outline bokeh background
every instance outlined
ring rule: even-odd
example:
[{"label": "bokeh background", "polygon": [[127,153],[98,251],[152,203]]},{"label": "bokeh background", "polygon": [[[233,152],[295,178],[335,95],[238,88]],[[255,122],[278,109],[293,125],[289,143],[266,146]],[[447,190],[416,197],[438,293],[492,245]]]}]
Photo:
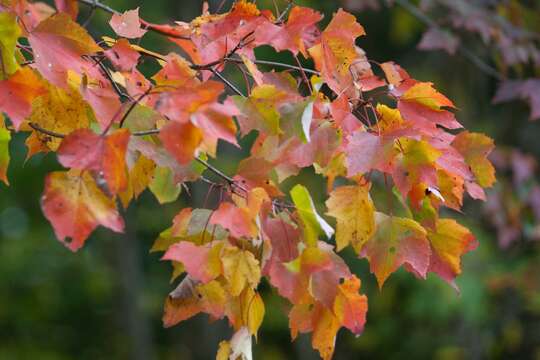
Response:
[{"label": "bokeh background", "polygon": [[[486,133],[495,139],[498,150],[492,157],[498,167],[498,183],[490,192],[487,204],[467,200],[462,214],[451,214],[462,223],[470,227],[480,242],[479,249],[464,256],[463,275],[457,279],[461,295],[433,275],[423,282],[402,270],[391,276],[380,292],[365,260],[357,260],[351,252],[344,254],[353,270],[363,280],[363,290],[369,297],[368,320],[364,334],[357,338],[342,329],[336,344],[335,359],[486,359],[540,359],[540,224],[540,193],[534,194],[539,179],[535,163],[540,157],[540,122],[529,122],[529,108],[521,102],[495,106],[491,102],[498,82],[458,55],[451,56],[442,51],[422,52],[416,47],[426,27],[401,7],[363,8],[357,1],[310,0],[296,3],[313,7],[325,13],[327,21],[339,6],[353,10],[369,35],[358,42],[372,60],[398,62],[417,79],[431,81],[460,108],[458,119],[469,129]],[[175,285],[170,283],[171,267],[148,251],[159,232],[170,226],[172,218],[184,206],[202,206],[208,188],[198,185],[191,188],[191,195],[184,193],[177,202],[161,207],[149,192],[126,211],[127,233],[120,235],[98,229],[79,253],[72,254],[56,240],[51,227],[43,217],[39,204],[45,174],[59,167],[53,155],[39,155],[25,162],[24,135],[16,135],[12,145],[12,162],[9,170],[10,188],[0,184],[0,359],[209,359],[214,357],[219,342],[232,336],[225,322],[209,323],[206,316],[200,315],[171,329],[163,329],[161,324],[162,302]],[[256,359],[317,359],[307,335],[291,343],[286,314],[287,304],[262,285],[268,311],[254,351]],[[142,17],[152,22],[188,21],[201,12],[202,2],[197,0],[104,1],[119,11],[140,6]],[[223,146],[219,166],[231,174],[245,153]],[[311,172],[305,171],[295,180],[307,183],[320,204],[324,199],[324,184]],[[94,35],[112,35],[106,14],[97,12],[89,26]],[[177,51],[156,36],[149,34],[143,39],[143,46],[160,52]],[[532,9],[533,31],[539,31],[538,1],[521,2]],[[468,46],[488,62],[496,60],[472,39]],[[290,61],[286,56],[263,49],[259,54],[264,59]],[[150,74],[153,70],[151,64],[143,64],[142,69]],[[210,1],[210,8],[215,9],[220,1]],[[273,5],[271,1],[258,1],[262,6]],[[243,83],[231,72],[230,79]],[[253,139],[243,141],[247,147]]]}]

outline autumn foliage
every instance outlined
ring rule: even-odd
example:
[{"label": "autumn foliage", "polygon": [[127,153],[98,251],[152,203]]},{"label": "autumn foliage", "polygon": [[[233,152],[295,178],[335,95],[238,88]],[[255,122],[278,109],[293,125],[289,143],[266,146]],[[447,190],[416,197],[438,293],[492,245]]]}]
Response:
[{"label": "autumn foliage", "polygon": [[[343,327],[359,336],[363,331],[369,300],[360,292],[361,282],[337,253],[351,246],[360,258],[366,258],[381,288],[390,275],[401,267],[422,279],[432,272],[457,289],[455,278],[461,273],[461,256],[478,245],[470,231],[455,220],[438,215],[442,206],[459,212],[465,193],[476,199],[485,199],[484,189],[495,183],[494,169],[487,157],[494,145],[486,135],[464,131],[455,114],[457,107],[430,82],[416,80],[396,63],[370,61],[356,41],[367,33],[352,15],[340,9],[324,27],[322,13],[292,4],[277,15],[246,0],[238,0],[229,11],[216,14],[203,10],[203,14],[189,23],[178,22],[173,25],[152,24],[140,19],[138,9],[120,13],[96,2],[98,9],[111,13],[110,26],[119,37],[94,40],[77,21],[79,1],[55,0],[56,8],[23,0],[0,0],[0,30],[0,109],[10,121],[0,123],[0,179],[7,183],[8,147],[12,131],[27,132],[28,158],[39,152],[56,152],[59,163],[67,169],[48,174],[40,204],[58,239],[73,251],[79,250],[99,225],[121,233],[125,225],[120,212],[148,188],[160,203],[175,202],[185,183],[200,181],[210,184],[209,191],[220,191],[222,200],[216,208],[200,209],[185,208],[173,219],[172,226],[161,233],[152,248],[173,264],[173,279],[182,279],[165,300],[164,326],[172,326],[201,312],[213,319],[227,318],[235,333],[231,340],[220,343],[218,359],[251,357],[251,343],[263,321],[266,307],[258,289],[264,278],[290,303],[289,318],[292,339],[300,333],[311,333],[312,345],[325,360],[332,357],[337,332]],[[239,147],[239,139],[254,132],[257,136],[248,157],[241,161],[232,177],[208,163],[208,158],[216,158],[219,140]],[[307,187],[298,183],[285,195],[279,185],[305,168],[311,168],[327,181],[326,211],[316,207]],[[149,31],[160,34],[177,47],[178,51],[163,55],[139,46],[137,41]],[[294,64],[271,63],[255,57],[255,49],[262,46],[288,52],[298,61]],[[159,64],[160,70],[148,78],[137,69],[142,58]],[[243,90],[223,73],[226,67],[240,72],[246,81]],[[383,189],[388,201],[378,203],[372,189]]]}]

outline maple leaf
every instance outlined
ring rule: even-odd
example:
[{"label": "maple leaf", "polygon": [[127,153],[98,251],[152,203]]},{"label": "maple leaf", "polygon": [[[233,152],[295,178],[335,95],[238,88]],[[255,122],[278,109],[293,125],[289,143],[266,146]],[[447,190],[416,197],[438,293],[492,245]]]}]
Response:
[{"label": "maple leaf", "polygon": [[431,187],[437,187],[437,179],[435,166],[435,162],[442,154],[425,140],[416,140],[408,138],[399,138],[398,143],[401,152],[395,157],[392,172],[393,179],[397,187],[403,196],[407,196],[415,184],[424,183]]},{"label": "maple leaf", "polygon": [[333,355],[337,333],[340,327],[339,321],[332,311],[318,303],[312,304],[300,304],[294,305],[289,314],[289,322],[291,330],[291,335],[294,340],[297,336],[298,332],[306,333],[312,331],[312,347],[320,352],[319,353],[324,360],[329,360]]},{"label": "maple leaf", "polygon": [[385,142],[383,137],[364,131],[360,130],[355,132],[349,137],[346,152],[347,173],[349,177],[361,174],[364,174],[377,167],[394,144],[391,142]]},{"label": "maple leaf", "polygon": [[[53,172],[46,177],[44,194],[42,198],[42,208],[46,218],[52,223],[57,238],[71,250],[76,251],[81,248],[89,235],[99,224],[117,232],[123,232],[124,223],[117,210],[114,201],[106,196],[98,187],[93,178],[86,172],[79,174],[68,172]],[[71,237],[71,242],[65,239]]]},{"label": "maple leaf", "polygon": [[7,171],[10,161],[9,146],[11,139],[11,133],[5,126],[4,119],[2,115],[0,115],[0,181],[3,181],[6,185],[10,185],[7,176]]},{"label": "maple leaf", "polygon": [[212,216],[209,223],[215,225],[220,225],[231,233],[231,235],[237,238],[246,237],[256,237],[258,229],[248,208],[238,207],[231,203],[223,202]]},{"label": "maple leaf", "polygon": [[331,114],[333,119],[339,126],[345,136],[348,136],[357,130],[358,130],[364,127],[357,117],[352,114],[350,105],[348,97],[344,93],[336,99],[331,103],[330,108]]},{"label": "maple leaf", "polygon": [[317,246],[318,236],[324,233],[329,239],[334,234],[334,230],[332,228],[317,212],[307,189],[298,183],[291,191],[291,197],[296,207],[296,210],[302,222],[304,234],[304,240],[308,246]]},{"label": "maple leaf", "polygon": [[460,40],[451,33],[440,29],[437,27],[432,27],[424,33],[421,40],[418,45],[418,48],[422,50],[444,50],[451,55],[454,55],[457,49],[460,44]]},{"label": "maple leaf", "polygon": [[381,69],[382,69],[389,84],[395,87],[399,86],[404,81],[410,78],[409,74],[397,64],[391,61],[385,62],[380,65]]},{"label": "maple leaf", "polygon": [[176,201],[182,190],[182,184],[176,181],[174,172],[170,168],[158,166],[156,167],[152,178],[149,184],[149,189],[154,195],[160,204],[164,204],[169,203]]},{"label": "maple leaf", "polygon": [[42,21],[28,36],[28,40],[33,50],[35,63],[37,69],[41,75],[53,84],[62,87],[67,87],[67,75],[69,70],[79,74],[89,71],[94,71],[86,60],[82,56],[94,54],[102,50],[89,35],[86,30],[72,20],[70,16],[65,13],[59,13]]},{"label": "maple leaf", "polygon": [[105,137],[100,136],[87,129],[79,129],[70,134],[63,140],[61,145],[58,150],[58,158],[60,163],[66,167],[84,170],[92,170],[97,172],[99,176],[103,176],[107,184],[108,190],[113,194],[117,194],[125,190],[128,185],[127,171],[125,158],[130,135],[128,129],[121,129]]},{"label": "maple leaf", "polygon": [[322,14],[312,9],[298,6],[294,6],[290,11],[287,22],[282,26],[277,25],[270,22],[266,22],[261,26],[257,27],[254,35],[258,44],[267,44],[279,51],[289,50],[296,55],[299,51],[306,59],[308,56],[305,46],[310,47],[314,43],[319,32],[316,25],[323,18]]},{"label": "maple leaf", "polygon": [[271,246],[271,257],[266,263],[263,272],[268,275],[272,270],[273,267],[281,263],[286,263],[298,257],[299,253],[298,244],[300,241],[300,230],[292,224],[290,218],[283,213],[275,218],[267,217],[263,222],[263,228],[265,236],[270,242]]},{"label": "maple leaf", "polygon": [[389,275],[397,270],[401,265],[406,264],[414,269],[415,273],[424,278],[428,270],[430,258],[430,248],[426,230],[422,226],[412,219],[389,216],[381,213],[376,213],[376,218],[377,230],[374,237],[367,241],[363,249],[362,256],[369,260],[371,272],[375,274],[380,288],[382,287]]},{"label": "maple leaf", "polygon": [[291,149],[287,152],[286,161],[290,164],[292,164],[301,168],[308,167],[316,164],[323,167],[327,165],[335,151],[339,148],[341,141],[339,134],[331,123],[327,122],[318,125],[312,134],[309,142],[305,143],[298,141],[291,143]]},{"label": "maple leaf", "polygon": [[340,323],[356,335],[360,335],[363,331],[366,320],[366,315],[368,306],[367,301],[367,297],[358,293],[362,282],[354,275],[350,278],[345,280],[343,283],[338,286],[338,290],[333,307],[333,311]]},{"label": "maple leaf", "polygon": [[461,273],[461,256],[467,252],[474,250],[478,245],[473,235],[469,230],[452,219],[438,219],[434,230],[428,230],[428,238],[430,242],[432,252],[429,267],[429,271],[434,272],[456,289],[458,289],[455,283],[455,277]]},{"label": "maple leaf", "polygon": [[280,115],[277,109],[280,103],[287,98],[287,94],[273,85],[267,84],[255,87],[248,98],[244,98],[239,96],[232,96],[234,102],[241,114],[238,118],[242,134],[245,135],[252,130],[258,130],[268,134],[273,135],[281,133],[280,124]]},{"label": "maple leaf", "polygon": [[214,279],[221,274],[221,267],[220,254],[223,243],[218,243],[214,245],[208,245],[198,246],[192,243],[184,241],[174,244],[170,247],[162,258],[162,260],[171,260],[181,262],[184,266],[186,271],[192,279],[203,283],[207,283]]},{"label": "maple leaf", "polygon": [[332,90],[339,94],[352,86],[353,79],[349,69],[357,57],[357,53],[355,45],[355,39],[360,36],[365,34],[363,27],[356,22],[356,18],[352,15],[340,9],[334,16],[330,23],[321,35],[320,43],[312,47],[308,50],[315,62],[315,66],[321,73],[324,80]]},{"label": "maple leaf", "polygon": [[134,163],[128,162],[128,179],[127,188],[119,194],[124,208],[127,208],[132,199],[137,199],[142,192],[149,186],[154,176],[156,165],[153,161],[147,158],[143,155],[140,155]]},{"label": "maple leaf", "polygon": [[490,154],[494,147],[493,140],[485,135],[480,133],[472,133],[465,131],[457,135],[452,144],[453,147],[458,150],[460,154],[464,157],[465,161],[469,166],[476,179],[477,183],[483,188],[490,187],[495,183],[495,169],[487,157]]},{"label": "maple leaf", "polygon": [[337,219],[336,238],[337,250],[340,251],[351,243],[358,254],[364,245],[375,232],[375,211],[373,203],[369,195],[370,186],[354,185],[350,186],[342,186],[337,188],[330,194],[330,198],[325,202],[328,210],[327,214]]},{"label": "maple leaf", "polygon": [[538,90],[540,86],[540,78],[531,78],[533,79],[522,80],[506,80],[500,85],[493,99],[493,103],[497,104],[503,102],[519,99],[527,100],[529,102],[531,111],[530,118],[532,120],[540,119],[540,96]]},{"label": "maple leaf", "polygon": [[12,75],[8,79],[0,81],[0,109],[7,114],[17,130],[20,129],[21,125],[26,118],[31,115],[32,111],[33,101],[40,96],[46,94],[46,89],[38,76],[34,71],[27,67],[23,67],[18,70]]},{"label": "maple leaf", "polygon": [[195,155],[196,150],[202,141],[202,134],[200,130],[191,123],[187,123],[183,124],[175,122],[171,122],[162,128],[159,136],[165,148],[177,160],[179,164],[184,165],[192,161]]},{"label": "maple leaf", "polygon": [[140,38],[148,31],[141,28],[141,23],[139,17],[139,8],[135,8],[137,9],[129,10],[121,14],[113,14],[113,15],[109,22],[110,25],[116,33],[118,35],[122,37],[132,39]]},{"label": "maple leaf", "polygon": [[187,276],[186,276],[174,291],[167,297],[164,308],[163,323],[165,327],[169,327],[173,326],[202,312],[204,312],[218,319],[224,316],[227,299],[227,293],[221,284],[216,279],[206,284],[202,284]]},{"label": "maple leaf", "polygon": [[[89,114],[90,109],[88,105],[82,98],[79,92],[75,89],[70,87],[65,90],[56,86],[48,84],[44,95],[37,98],[32,104],[32,110],[28,122],[36,124],[43,128],[60,133],[65,133],[69,134],[75,130],[88,127],[90,123]],[[26,144],[31,148],[38,149],[27,156],[31,156],[35,152],[43,151],[44,152],[51,150],[56,151],[60,145],[62,139],[54,138],[40,132],[34,131],[30,137],[26,140]]]},{"label": "maple leaf", "polygon": [[128,40],[124,39],[118,39],[111,48],[105,51],[105,54],[107,57],[117,69],[121,71],[128,72],[132,71],[136,66],[141,55],[135,50],[132,47]]},{"label": "maple leaf", "polygon": [[0,74],[0,80],[4,80],[17,71],[19,67],[16,57],[16,49],[17,41],[21,34],[21,30],[17,23],[15,15],[9,12],[2,12],[0,15],[0,55],[1,59]]},{"label": "maple leaf", "polygon": [[244,289],[247,285],[251,288],[255,288],[260,281],[261,271],[258,261],[252,253],[248,251],[240,249],[234,246],[226,246],[221,253],[221,259],[223,266],[223,273],[229,284],[229,290],[232,296],[238,296]]},{"label": "maple leaf", "polygon": [[427,131],[434,131],[436,125],[440,125],[448,129],[457,129],[463,127],[455,118],[454,114],[444,108],[455,108],[454,104],[447,98],[433,88],[433,84],[428,82],[419,82],[411,86],[403,93],[398,102],[398,108],[404,119],[415,123],[415,125]]},{"label": "maple leaf", "polygon": [[55,5],[57,9],[59,12],[63,12],[69,14],[73,20],[76,20],[79,12],[78,0],[55,0]]}]

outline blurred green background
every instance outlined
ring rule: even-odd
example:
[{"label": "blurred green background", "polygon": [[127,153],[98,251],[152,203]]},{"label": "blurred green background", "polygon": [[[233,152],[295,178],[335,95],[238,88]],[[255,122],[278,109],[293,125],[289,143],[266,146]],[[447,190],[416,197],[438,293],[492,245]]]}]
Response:
[{"label": "blurred green background", "polygon": [[[101,229],[94,233],[81,251],[74,255],[55,239],[52,229],[43,217],[39,204],[45,174],[59,167],[53,155],[39,155],[25,162],[24,135],[16,135],[12,145],[12,162],[9,170],[10,188],[0,184],[0,359],[209,359],[214,357],[219,341],[231,338],[231,331],[223,321],[210,324],[206,316],[200,315],[171,329],[163,329],[160,323],[163,301],[174,285],[169,283],[171,265],[159,261],[159,254],[149,254],[149,250],[158,233],[169,226],[173,217],[183,206],[202,206],[207,189],[203,186],[192,187],[191,197],[184,193],[178,202],[161,207],[148,191],[125,213],[128,232],[122,236]],[[467,201],[463,213],[455,215],[458,220],[471,228],[479,240],[480,248],[464,257],[463,274],[457,281],[461,289],[460,295],[438,278],[430,275],[424,282],[401,270],[392,275],[380,292],[365,260],[356,260],[351,252],[344,254],[353,270],[363,281],[362,289],[369,297],[368,320],[364,334],[358,339],[342,329],[337,340],[335,359],[432,359],[540,359],[540,242],[520,238],[504,248],[500,247],[490,216],[479,202]],[[391,60],[398,62],[415,78],[432,82],[461,109],[458,117],[466,128],[493,136],[500,148],[515,147],[540,159],[540,122],[528,122],[528,106],[520,104],[493,106],[491,102],[497,83],[460,57],[452,57],[442,52],[420,52],[415,48],[425,27],[399,7],[376,12],[365,10],[356,14],[369,35],[358,42],[370,58],[381,62]],[[266,318],[254,350],[255,359],[317,359],[307,335],[291,343],[286,314],[287,304],[271,293],[266,283],[263,290],[267,306]],[[202,1],[189,0],[111,1],[105,2],[120,11],[140,6],[141,17],[153,22],[188,21],[201,12]],[[223,146],[219,165],[231,174],[245,153]],[[324,0],[296,1],[326,13],[326,22],[339,6],[356,3]],[[95,36],[111,34],[106,13],[96,13],[89,28]],[[299,181],[306,182],[321,203],[324,199],[324,186],[310,171],[301,173]],[[147,34],[142,46],[163,52],[177,51],[152,34]],[[512,174],[504,169],[491,195],[503,191]],[[284,55],[263,51],[259,54],[267,59],[289,61]],[[210,8],[215,9],[220,1],[210,1]],[[152,71],[152,66],[143,65],[142,70]],[[82,19],[88,13],[83,6]]]}]

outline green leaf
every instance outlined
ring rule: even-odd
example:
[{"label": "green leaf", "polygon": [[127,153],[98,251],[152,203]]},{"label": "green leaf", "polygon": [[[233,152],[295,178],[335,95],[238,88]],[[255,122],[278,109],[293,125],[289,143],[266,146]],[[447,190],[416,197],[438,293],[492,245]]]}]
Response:
[{"label": "green leaf", "polygon": [[11,138],[11,133],[5,126],[3,117],[0,114],[0,180],[3,181],[6,185],[10,185],[7,178],[7,169],[9,165],[10,160],[9,149],[9,145]]},{"label": "green leaf", "polygon": [[334,231],[330,225],[317,213],[313,202],[307,189],[303,186],[298,184],[291,191],[291,196],[303,225],[305,240],[308,246],[317,246],[318,237],[324,233],[329,239],[334,233]]},{"label": "green leaf", "polygon": [[21,30],[18,25],[14,14],[7,12],[2,12],[0,15],[0,53],[1,57],[0,72],[0,80],[6,79],[10,75],[16,72],[19,67],[17,62],[15,53],[17,41],[21,34]]},{"label": "green leaf", "polygon": [[174,179],[174,175],[173,171],[169,168],[161,167],[157,167],[155,170],[154,177],[150,183],[149,188],[156,197],[159,203],[162,204],[173,202],[177,199],[181,192],[181,184],[177,183]]}]

